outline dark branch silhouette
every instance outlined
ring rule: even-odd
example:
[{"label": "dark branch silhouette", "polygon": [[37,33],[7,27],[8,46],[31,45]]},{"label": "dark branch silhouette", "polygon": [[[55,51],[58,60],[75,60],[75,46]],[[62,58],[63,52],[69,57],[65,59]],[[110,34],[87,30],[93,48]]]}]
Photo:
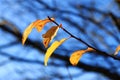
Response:
[{"label": "dark branch silhouette", "polygon": [[[115,79],[116,80],[120,78],[119,74],[115,73],[116,72],[111,72],[111,71],[105,68],[96,66],[92,66],[81,62],[79,62],[77,66],[73,66],[74,67],[82,68],[87,71],[90,71],[97,72],[101,73],[105,75],[111,79]],[[35,64],[33,63],[38,64],[42,64],[44,63],[36,60],[32,60],[21,58],[19,58],[15,56],[13,56],[7,53],[1,52],[0,51],[0,55],[2,55],[8,57],[10,60],[15,61],[24,62],[31,63]],[[2,30],[7,32],[11,34],[17,38],[20,43],[21,43],[22,34],[19,32],[17,32],[17,33],[12,30],[11,30],[6,26],[10,26],[8,25],[0,25],[0,27]],[[29,39],[27,40],[25,45],[28,46],[26,45],[30,45],[34,47],[40,51],[45,52],[45,49],[42,47],[40,42],[35,42]],[[61,60],[66,62],[67,65],[72,67],[72,65],[69,63],[69,57],[60,55],[55,53],[52,57],[54,57]],[[107,55],[102,53],[102,56],[109,56]],[[55,64],[55,66],[61,66],[56,64]]]}]

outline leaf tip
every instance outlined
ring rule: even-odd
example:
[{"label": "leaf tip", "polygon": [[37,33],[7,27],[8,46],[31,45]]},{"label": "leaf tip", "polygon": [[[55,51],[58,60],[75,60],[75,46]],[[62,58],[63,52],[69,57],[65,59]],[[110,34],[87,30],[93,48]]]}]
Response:
[{"label": "leaf tip", "polygon": [[62,24],[60,24],[59,27],[60,29],[62,26]]},{"label": "leaf tip", "polygon": [[47,66],[47,63],[45,61],[44,66]]},{"label": "leaf tip", "polygon": [[71,57],[70,58],[69,60],[72,65],[75,66],[77,65],[77,63],[73,61]]},{"label": "leaf tip", "polygon": [[22,42],[22,45],[24,45],[24,42]]},{"label": "leaf tip", "polygon": [[52,18],[50,19],[54,21],[56,19]]},{"label": "leaf tip", "polygon": [[119,53],[120,49],[120,45],[118,45],[113,55],[115,56]]},{"label": "leaf tip", "polygon": [[22,45],[24,45],[25,41],[23,37],[22,40]]}]

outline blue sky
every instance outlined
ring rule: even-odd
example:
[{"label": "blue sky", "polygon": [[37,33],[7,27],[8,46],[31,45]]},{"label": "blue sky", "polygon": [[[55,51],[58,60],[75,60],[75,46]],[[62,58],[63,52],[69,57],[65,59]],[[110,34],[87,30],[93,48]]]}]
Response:
[{"label": "blue sky", "polygon": [[[17,26],[17,29],[22,33],[29,24],[34,21],[38,19],[44,19],[48,16],[54,16],[56,20],[58,23],[62,23],[64,28],[65,28],[73,34],[80,38],[89,44],[101,50],[111,54],[115,51],[116,45],[117,47],[120,42],[120,34],[116,27],[113,24],[110,18],[106,17],[105,17],[101,14],[88,11],[84,9],[77,10],[79,9],[74,8],[70,5],[83,5],[89,8],[93,7],[94,8],[99,10],[105,13],[109,13],[110,12],[112,13],[119,18],[120,18],[120,11],[114,0],[103,0],[105,1],[99,0],[81,0],[76,1],[72,0],[60,1],[60,2],[56,0],[41,0],[44,2],[52,8],[58,8],[57,11],[53,11],[44,8],[46,7],[42,5],[37,2],[37,0],[32,0],[34,1],[28,0],[24,1],[16,0],[1,0],[0,3],[1,7],[0,8],[0,22],[4,19]],[[69,80],[69,72],[72,76],[73,80],[104,80],[109,80],[107,77],[102,74],[94,72],[95,71],[91,72],[86,71],[81,68],[73,67],[68,67],[68,69],[64,66],[65,67],[55,66],[51,64],[56,64],[65,65],[66,62],[60,60],[55,58],[51,58],[48,62],[48,66],[46,67],[45,68],[43,64],[37,64],[22,62],[13,61],[6,57],[2,55],[0,55],[1,59],[0,63],[5,63],[4,65],[0,66],[0,80],[24,80],[28,78],[29,79],[38,80],[39,78],[47,80],[58,80],[60,79]],[[7,47],[1,47],[1,46],[6,45],[10,44],[9,43],[17,41],[16,37],[0,29],[0,49],[0,53],[6,53],[19,58],[23,58],[33,60],[37,60],[43,63],[44,58],[44,54],[38,50],[31,46],[23,46],[20,42]],[[120,76],[120,67],[119,69],[120,64],[119,61],[113,59],[109,57],[105,59],[105,58],[99,55],[95,55],[92,53],[88,54],[84,54],[80,61],[86,64],[103,67],[114,72],[117,72]],[[71,39],[67,41],[55,51],[58,55],[59,54],[66,56],[70,56],[73,51],[80,49],[84,49],[87,47],[83,43],[79,42],[74,39]],[[41,35],[47,31],[53,24],[47,24],[47,25],[44,30],[40,33],[38,33],[35,28],[33,30],[29,36],[29,38],[33,41],[37,41],[42,42],[42,38]],[[59,40],[63,38],[68,37],[68,34],[67,34],[61,30],[59,30],[58,34],[53,41]],[[93,16],[92,19],[93,19],[102,24],[104,29],[95,24],[88,19],[83,19],[83,18],[84,16],[89,18],[91,19],[91,15]],[[63,11],[69,11],[74,13],[80,13],[83,17],[78,16],[74,16],[73,14],[67,13],[61,13],[60,10]],[[65,18],[74,22],[76,23],[81,27],[78,27],[69,23],[63,19],[61,18]],[[84,33],[78,29],[81,28],[86,31]],[[111,35],[109,34],[106,30],[107,30],[113,34]],[[60,77],[55,77],[55,75],[60,75]],[[117,37],[119,40],[118,42],[116,39]],[[110,65],[113,64],[113,66]],[[103,19],[102,21],[100,20]],[[66,77],[65,79],[63,78]]]}]

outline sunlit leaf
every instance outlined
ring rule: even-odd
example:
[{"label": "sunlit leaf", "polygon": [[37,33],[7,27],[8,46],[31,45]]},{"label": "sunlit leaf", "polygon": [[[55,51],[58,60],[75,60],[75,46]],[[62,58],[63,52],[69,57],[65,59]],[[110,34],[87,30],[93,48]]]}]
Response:
[{"label": "sunlit leaf", "polygon": [[68,39],[69,38],[64,38],[59,41],[56,41],[48,48],[46,53],[45,56],[44,61],[44,65],[47,66],[47,63],[49,58],[52,54],[62,43]]},{"label": "sunlit leaf", "polygon": [[32,22],[25,30],[22,37],[22,44],[24,45],[25,42],[28,36],[31,32],[34,27],[34,24]]},{"label": "sunlit leaf", "polygon": [[77,65],[79,61],[83,54],[85,54],[87,52],[96,51],[92,48],[87,47],[89,48],[85,49],[86,50],[78,50],[72,53],[72,55],[70,57],[70,63],[75,66],[76,65]]},{"label": "sunlit leaf", "polygon": [[[40,32],[39,27],[36,25],[41,24],[42,20],[35,20],[37,21],[33,22],[34,24],[35,29],[36,28],[38,32]],[[42,30],[42,29],[41,28],[41,30]]]},{"label": "sunlit leaf", "polygon": [[34,23],[36,23],[35,26],[38,32],[40,32],[42,30],[46,23],[51,22],[51,20],[54,20],[54,18],[50,18],[52,19],[50,20],[48,18],[44,20],[39,20],[36,22]]},{"label": "sunlit leaf", "polygon": [[60,26],[54,26],[50,28],[46,33],[42,35],[43,39],[43,43],[46,49],[48,46],[48,45],[56,35],[58,31],[59,27]]},{"label": "sunlit leaf", "polygon": [[120,45],[118,45],[115,51],[114,55],[117,55],[120,50]]},{"label": "sunlit leaf", "polygon": [[[37,20],[31,23],[25,30],[22,37],[22,44],[24,45],[25,42],[28,36],[31,32],[34,27],[36,27],[36,28],[38,31],[39,32],[42,30],[46,23],[51,22],[51,20],[49,20],[48,18],[44,20]],[[54,18],[52,18],[50,19],[54,20]]]}]

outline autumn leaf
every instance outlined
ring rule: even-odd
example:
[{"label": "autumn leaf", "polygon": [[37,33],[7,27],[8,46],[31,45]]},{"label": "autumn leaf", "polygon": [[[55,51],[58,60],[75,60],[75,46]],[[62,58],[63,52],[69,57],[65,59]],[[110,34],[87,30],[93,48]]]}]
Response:
[{"label": "autumn leaf", "polygon": [[44,65],[47,66],[47,63],[49,58],[52,54],[62,43],[68,39],[69,38],[64,38],[59,41],[56,41],[48,48],[46,53],[45,56],[44,61]]},{"label": "autumn leaf", "polygon": [[22,44],[24,45],[25,42],[28,36],[31,32],[34,27],[34,24],[32,22],[25,30],[22,37]]},{"label": "autumn leaf", "polygon": [[50,18],[52,19],[50,20],[48,18],[44,20],[37,20],[31,23],[25,30],[22,37],[22,44],[24,45],[25,42],[28,36],[31,32],[34,27],[36,28],[39,33],[41,30],[42,30],[46,23],[51,22],[51,20],[54,20],[54,18]]},{"label": "autumn leaf", "polygon": [[48,46],[48,45],[56,35],[58,31],[58,30],[61,25],[59,26],[54,26],[48,30],[45,34],[42,35],[43,39],[43,43],[46,49]]},{"label": "autumn leaf", "polygon": [[48,19],[42,20],[37,20],[39,21],[35,22],[35,26],[38,32],[40,32],[42,30],[46,23],[51,22],[53,21],[50,21],[55,19],[53,18],[51,18],[51,20],[47,18]]},{"label": "autumn leaf", "polygon": [[87,52],[96,51],[92,48],[89,48],[89,46],[87,49],[83,50],[78,50],[72,53],[73,54],[69,57],[71,58],[69,59],[71,64],[75,66],[76,65],[77,65],[79,61],[83,54],[85,54]]},{"label": "autumn leaf", "polygon": [[[34,26],[37,30],[39,33],[40,31],[38,25],[39,24],[43,23],[42,22],[42,20],[35,20],[37,21],[33,22]],[[42,30],[42,29],[41,28],[41,30]]]},{"label": "autumn leaf", "polygon": [[115,51],[114,55],[117,55],[120,50],[120,45],[118,45]]}]

